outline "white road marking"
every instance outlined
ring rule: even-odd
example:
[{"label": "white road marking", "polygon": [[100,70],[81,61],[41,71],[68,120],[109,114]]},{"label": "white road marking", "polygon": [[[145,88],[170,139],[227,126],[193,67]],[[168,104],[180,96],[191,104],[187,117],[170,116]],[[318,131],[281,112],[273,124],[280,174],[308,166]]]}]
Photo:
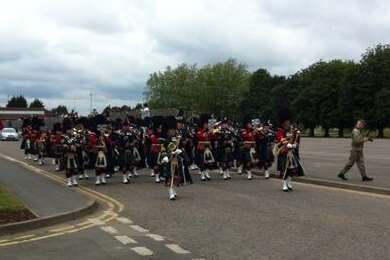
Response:
[{"label": "white road marking", "polygon": [[134,247],[130,249],[132,250],[138,254],[142,256],[149,256],[153,255],[153,252],[149,249],[145,247]]},{"label": "white road marking", "polygon": [[115,218],[118,219],[116,220],[124,224],[133,224],[133,220],[132,222],[130,219],[123,217],[119,217]]},{"label": "white road marking", "polygon": [[98,225],[103,225],[106,223],[101,220],[97,218],[89,218],[88,221],[93,224]]},{"label": "white road marking", "polygon": [[100,228],[102,229],[102,230],[110,234],[115,234],[119,233],[119,231],[113,227],[111,226],[104,226]]},{"label": "white road marking", "polygon": [[150,231],[146,229],[145,229],[142,227],[138,225],[130,225],[131,228],[137,231],[142,233],[146,233]]},{"label": "white road marking", "polygon": [[127,236],[123,235],[124,236],[115,236],[115,240],[116,239],[124,245],[133,244],[138,244],[136,243],[138,242],[133,239]]},{"label": "white road marking", "polygon": [[146,236],[151,238],[156,241],[160,241],[158,242],[163,241],[164,241],[164,237],[161,236],[156,234],[147,234]]},{"label": "white road marking", "polygon": [[180,247],[179,245],[175,244],[166,244],[165,246],[174,252],[178,254],[189,254],[190,252]]}]

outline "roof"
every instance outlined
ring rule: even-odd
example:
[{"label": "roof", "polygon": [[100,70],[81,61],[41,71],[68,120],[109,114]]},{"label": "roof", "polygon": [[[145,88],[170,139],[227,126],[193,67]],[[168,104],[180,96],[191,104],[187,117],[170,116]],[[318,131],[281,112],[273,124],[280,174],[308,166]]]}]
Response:
[{"label": "roof", "polygon": [[41,108],[0,108],[0,119],[7,120],[11,120],[28,117],[37,116],[43,116],[47,115],[45,109]]}]

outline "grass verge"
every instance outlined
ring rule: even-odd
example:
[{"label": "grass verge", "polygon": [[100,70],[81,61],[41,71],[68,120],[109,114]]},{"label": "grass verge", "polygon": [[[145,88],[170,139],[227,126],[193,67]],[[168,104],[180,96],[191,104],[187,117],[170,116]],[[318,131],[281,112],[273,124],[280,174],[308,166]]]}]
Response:
[{"label": "grass verge", "polygon": [[23,221],[35,218],[34,214],[33,214],[25,207],[23,203],[5,189],[4,187],[0,186],[0,225],[15,222]]}]

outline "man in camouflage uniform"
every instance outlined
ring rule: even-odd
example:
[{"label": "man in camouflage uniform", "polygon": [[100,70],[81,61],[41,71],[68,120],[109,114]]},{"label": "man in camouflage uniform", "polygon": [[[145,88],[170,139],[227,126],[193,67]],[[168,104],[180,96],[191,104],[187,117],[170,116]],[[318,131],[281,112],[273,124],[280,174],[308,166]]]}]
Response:
[{"label": "man in camouflage uniform", "polygon": [[362,131],[365,126],[365,122],[362,120],[358,120],[355,127],[352,132],[352,147],[348,163],[347,163],[343,169],[338,175],[339,178],[343,180],[347,180],[345,175],[352,167],[356,163],[362,177],[362,181],[372,181],[373,177],[367,176],[364,161],[364,156],[363,152],[364,144],[369,141],[373,141],[372,139],[364,136]]}]

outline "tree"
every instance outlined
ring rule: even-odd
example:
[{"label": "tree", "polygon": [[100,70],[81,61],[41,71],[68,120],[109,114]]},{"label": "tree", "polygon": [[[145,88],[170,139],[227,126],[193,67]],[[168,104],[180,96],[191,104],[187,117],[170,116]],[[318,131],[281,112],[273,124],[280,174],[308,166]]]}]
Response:
[{"label": "tree", "polygon": [[51,112],[57,115],[66,115],[68,114],[68,110],[66,106],[62,105],[61,105],[57,106],[58,107],[52,109]]},{"label": "tree", "polygon": [[294,110],[294,102],[297,95],[297,90],[296,77],[292,76],[288,78],[281,81],[274,86],[270,92],[270,98],[269,105],[271,109],[271,114],[270,119],[274,122],[278,123],[279,118],[279,112],[283,109],[289,109],[292,114],[294,118],[296,113]]},{"label": "tree", "polygon": [[44,108],[44,105],[42,101],[38,99],[34,99],[30,104],[29,108]]},{"label": "tree", "polygon": [[385,127],[389,126],[388,120],[384,120],[383,118],[381,109],[387,108],[382,103],[386,104],[388,101],[380,98],[386,98],[390,84],[390,45],[384,45],[380,44],[373,48],[369,48],[362,56],[359,73],[356,78],[356,85],[354,89],[354,103],[356,108],[360,108],[355,112],[355,117],[365,118],[369,128],[379,130],[379,137],[383,137],[383,131]]},{"label": "tree", "polygon": [[314,135],[314,127],[318,126],[322,126],[325,131],[324,136],[328,137],[330,128],[338,127],[342,131],[339,131],[339,135],[343,134],[342,130],[352,118],[352,113],[349,113],[353,108],[348,100],[352,96],[345,96],[350,93],[348,80],[356,65],[352,61],[333,60],[328,62],[320,61],[303,70],[297,74],[298,94],[295,102],[295,106],[299,119],[303,122],[305,126],[311,129],[311,134]]},{"label": "tree", "polygon": [[212,65],[206,65],[199,69],[196,65],[181,64],[176,68],[167,67],[165,71],[151,74],[147,82],[147,86],[146,97],[151,108],[163,108],[167,109],[174,108],[179,108],[184,110],[188,110],[200,113],[209,113],[213,112],[219,115],[228,115],[236,118],[242,99],[248,88],[248,81],[250,73],[247,70],[246,65],[237,63],[234,59],[230,59],[225,62]]},{"label": "tree", "polygon": [[269,119],[274,116],[273,109],[274,108],[271,104],[272,90],[273,92],[274,87],[281,84],[285,81],[285,77],[279,76],[273,76],[265,69],[259,69],[252,74],[249,80],[249,90],[246,95],[241,105],[241,108],[244,114],[252,116],[260,116],[265,119]]},{"label": "tree", "polygon": [[234,59],[230,59],[225,62],[206,66],[201,69],[198,74],[198,88],[196,89],[197,93],[195,95],[198,107],[195,107],[195,111],[202,112],[214,113],[219,116],[228,116],[232,118],[238,118],[241,104],[249,88],[249,82],[250,74],[247,69],[246,65],[237,63]]},{"label": "tree", "polygon": [[379,129],[378,137],[383,138],[384,136],[384,127],[390,125],[390,86],[386,86],[380,91],[375,94],[375,117],[378,127],[379,125]]},{"label": "tree", "polygon": [[11,97],[11,98],[8,102],[6,106],[8,108],[27,108],[28,104],[27,105],[27,101],[24,96],[20,95],[21,96],[15,96]]}]

